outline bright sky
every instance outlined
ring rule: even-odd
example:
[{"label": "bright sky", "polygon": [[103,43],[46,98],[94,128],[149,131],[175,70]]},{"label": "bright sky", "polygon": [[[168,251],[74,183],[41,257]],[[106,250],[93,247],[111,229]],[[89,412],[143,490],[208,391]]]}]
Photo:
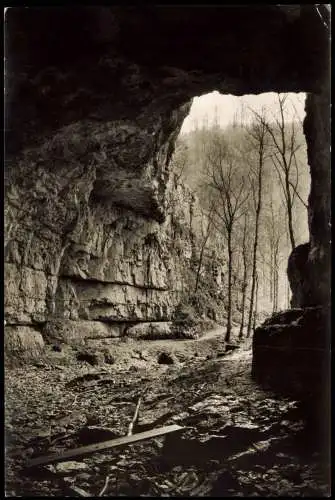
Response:
[{"label": "bright sky", "polygon": [[[278,109],[278,104],[276,104],[277,93],[265,93],[257,95],[246,95],[239,97],[231,95],[224,95],[214,90],[214,92],[194,98],[190,113],[186,118],[181,129],[181,133],[186,133],[195,128],[196,121],[198,122],[198,126],[201,127],[206,117],[209,125],[213,123],[215,115],[217,115],[218,122],[223,127],[227,125],[233,121],[236,112],[240,114],[242,103],[260,112],[264,105],[270,112]],[[287,118],[293,117],[295,107],[299,119],[303,119],[305,115],[304,107],[305,101],[305,93],[288,93],[290,104],[288,110]]]}]

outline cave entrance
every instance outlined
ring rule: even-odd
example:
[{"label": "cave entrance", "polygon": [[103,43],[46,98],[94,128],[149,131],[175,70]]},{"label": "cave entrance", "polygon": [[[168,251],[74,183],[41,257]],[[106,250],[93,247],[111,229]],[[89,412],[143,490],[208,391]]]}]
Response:
[{"label": "cave entrance", "polygon": [[[303,129],[303,121],[305,117],[305,93],[277,94],[273,92],[239,97],[232,95],[224,95],[216,91],[194,98],[189,114],[183,122],[172,159],[173,172],[177,181],[185,183],[198,199],[202,222],[197,227],[199,242],[199,268],[207,266],[214,249],[224,253],[226,264],[221,270],[220,285],[226,287],[231,265],[231,277],[233,317],[243,306],[248,311],[254,271],[254,304],[259,320],[263,320],[263,315],[290,308],[291,293],[286,271],[288,258],[293,248],[309,240],[308,216],[307,207],[310,188],[310,176],[307,157],[307,147]],[[256,225],[257,223],[257,238],[256,263],[253,271],[253,259]],[[235,214],[229,210],[229,203],[238,204]],[[262,170],[260,173],[260,145],[262,150]],[[232,224],[229,244],[227,231]],[[217,199],[213,209],[212,203],[213,199]],[[259,135],[264,124],[263,136]],[[241,178],[245,184],[242,191]],[[259,201],[259,215],[256,214]],[[231,258],[228,256],[231,245]],[[201,282],[201,276],[196,279]]]}]

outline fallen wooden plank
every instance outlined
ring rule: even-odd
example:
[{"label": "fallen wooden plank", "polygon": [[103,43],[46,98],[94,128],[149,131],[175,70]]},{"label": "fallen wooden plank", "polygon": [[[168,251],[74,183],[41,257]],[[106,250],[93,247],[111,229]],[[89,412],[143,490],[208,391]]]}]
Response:
[{"label": "fallen wooden plank", "polygon": [[89,493],[82,489],[76,486],[67,485],[66,488],[69,492],[78,496],[85,497],[92,497]]},{"label": "fallen wooden plank", "polygon": [[145,432],[139,433],[129,436],[125,436],[111,440],[90,445],[70,450],[60,453],[55,453],[47,456],[37,457],[27,462],[27,467],[32,467],[40,465],[44,465],[68,460],[76,457],[91,454],[95,452],[103,451],[115,447],[125,445],[135,442],[167,434],[185,429],[186,428],[175,424],[169,426],[165,426],[157,429],[153,429]]},{"label": "fallen wooden plank", "polygon": [[141,397],[140,397],[137,404],[133,418],[130,424],[129,424],[127,436],[131,436],[133,433],[133,428],[138,419],[139,409],[141,402]]}]

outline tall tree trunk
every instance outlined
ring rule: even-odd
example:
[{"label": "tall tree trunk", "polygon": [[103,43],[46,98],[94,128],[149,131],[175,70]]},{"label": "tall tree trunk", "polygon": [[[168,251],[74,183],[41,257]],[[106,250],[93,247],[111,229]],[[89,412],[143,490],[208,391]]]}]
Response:
[{"label": "tall tree trunk", "polygon": [[243,280],[242,290],[242,294],[241,309],[242,310],[241,315],[241,320],[239,334],[239,339],[243,339],[243,333],[245,317],[246,300],[247,292],[247,277],[245,273],[245,276]]},{"label": "tall tree trunk", "polygon": [[277,240],[276,243],[276,309],[278,312],[279,306],[278,302],[279,290],[279,274],[280,270],[279,259],[280,250],[279,249],[279,240]]},{"label": "tall tree trunk", "polygon": [[278,269],[276,266],[275,273],[275,281],[274,298],[275,296],[274,305],[274,312],[277,312],[278,310],[278,290],[279,276]]},{"label": "tall tree trunk", "polygon": [[278,310],[278,279],[278,270],[276,267],[276,272],[275,289],[275,312],[279,311]]},{"label": "tall tree trunk", "polygon": [[255,289],[255,307],[253,315],[253,332],[255,331],[256,327],[257,316],[258,310],[258,287],[259,283],[258,279],[258,275],[256,272],[256,276],[255,280],[256,284]]},{"label": "tall tree trunk", "polygon": [[[290,286],[288,278],[286,273],[287,292],[287,309],[291,308],[290,307]],[[288,247],[288,243],[289,237],[288,239],[288,235],[286,232],[286,243]]]},{"label": "tall tree trunk", "polygon": [[243,268],[243,273],[242,292],[241,315],[241,321],[239,333],[239,338],[242,339],[243,337],[243,333],[245,314],[246,301],[247,287],[247,258],[246,239],[247,217],[245,214],[244,220],[243,239],[242,246]]},{"label": "tall tree trunk", "polygon": [[255,230],[255,234],[253,250],[252,278],[251,285],[250,301],[248,321],[247,330],[247,337],[249,337],[251,332],[253,312],[254,306],[254,300],[256,280],[257,260],[258,235],[258,228],[259,220],[256,215]]},{"label": "tall tree trunk", "polygon": [[272,290],[273,294],[272,307],[272,314],[276,312],[276,282],[275,273],[275,269],[273,269],[273,283]]},{"label": "tall tree trunk", "polygon": [[254,306],[254,298],[256,282],[257,264],[258,234],[259,236],[259,222],[262,204],[262,191],[263,169],[263,143],[261,143],[259,153],[258,180],[258,194],[256,210],[255,227],[255,232],[253,250],[252,280],[250,301],[250,305],[248,321],[247,332],[247,337],[249,337],[251,332],[253,312]]},{"label": "tall tree trunk", "polygon": [[295,241],[293,224],[292,203],[290,188],[289,179],[289,173],[290,172],[286,171],[285,176],[286,197],[287,203],[288,226],[288,229],[291,246],[292,250],[294,250],[295,246]]},{"label": "tall tree trunk", "polygon": [[277,312],[278,308],[278,285],[279,281],[278,262],[278,247],[276,246],[274,250],[273,269],[273,277],[274,275],[273,284],[273,313]]},{"label": "tall tree trunk", "polygon": [[239,293],[240,279],[239,275],[240,271],[240,263],[241,265],[240,258],[240,253],[238,252],[237,254],[236,271],[234,274],[234,285],[233,287],[234,293],[236,297],[236,304],[240,303],[239,302]]},{"label": "tall tree trunk", "polygon": [[277,268],[277,272],[276,289],[276,306],[278,312],[279,309],[278,297],[279,295],[279,271]]},{"label": "tall tree trunk", "polygon": [[270,301],[273,305],[274,298],[273,291],[274,291],[273,274],[273,249],[271,244],[270,257]]},{"label": "tall tree trunk", "polygon": [[235,277],[236,275],[236,284],[237,284],[239,280],[240,267],[241,261],[240,263],[241,258],[240,260],[240,255],[238,252],[237,256],[236,269]]},{"label": "tall tree trunk", "polygon": [[231,332],[231,328],[232,306],[232,259],[231,236],[231,231],[228,231],[228,239],[227,237],[228,243],[228,297],[228,308],[227,323],[227,327],[225,339],[225,343],[230,341]]}]

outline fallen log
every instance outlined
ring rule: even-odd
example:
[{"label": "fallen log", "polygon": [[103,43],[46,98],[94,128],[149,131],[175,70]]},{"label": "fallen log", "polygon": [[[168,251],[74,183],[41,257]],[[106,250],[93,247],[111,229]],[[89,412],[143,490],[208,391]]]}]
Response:
[{"label": "fallen log", "polygon": [[27,462],[26,467],[30,468],[32,467],[54,463],[71,459],[80,456],[93,454],[93,453],[102,451],[119,446],[124,446],[135,442],[160,436],[185,429],[186,428],[175,424],[174,425],[166,426],[140,433],[135,434],[130,436],[126,436],[107,441],[65,451],[61,453],[56,453],[46,456],[38,457],[34,458]]}]

